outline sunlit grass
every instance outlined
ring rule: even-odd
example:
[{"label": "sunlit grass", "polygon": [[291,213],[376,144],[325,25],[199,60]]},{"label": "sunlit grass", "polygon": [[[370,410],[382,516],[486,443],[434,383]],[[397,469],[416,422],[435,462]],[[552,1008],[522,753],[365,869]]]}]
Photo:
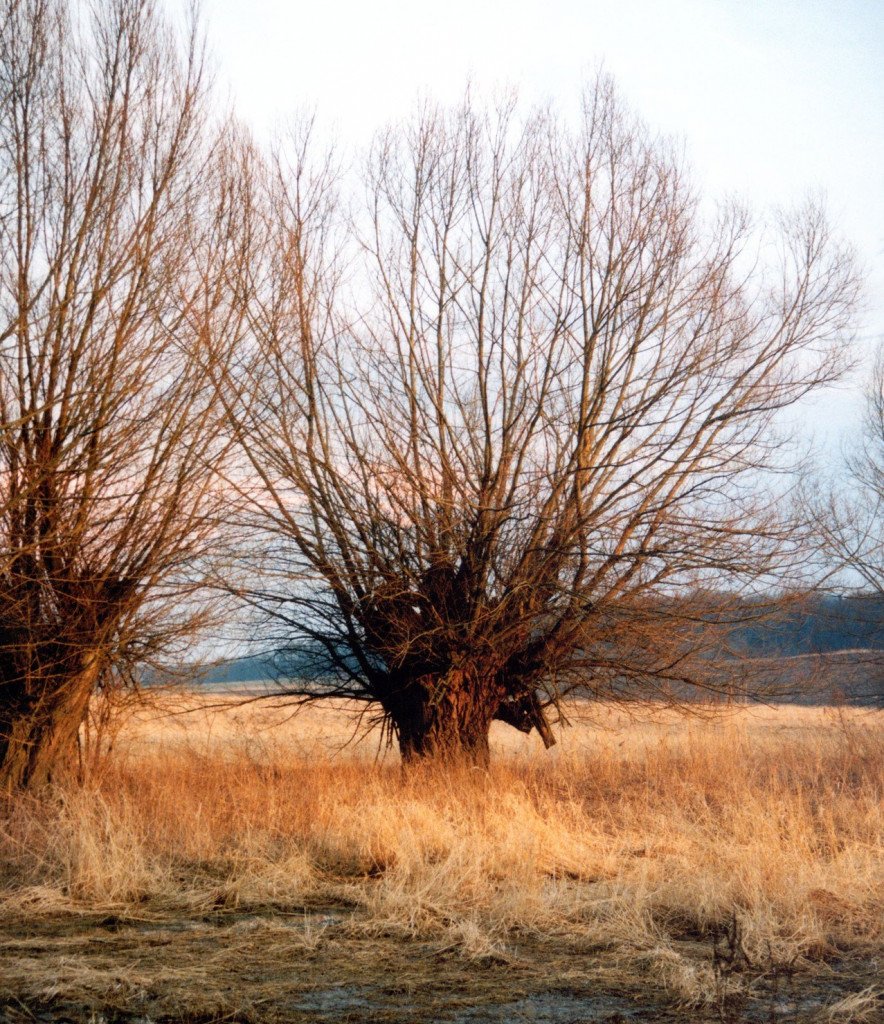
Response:
[{"label": "sunlit grass", "polygon": [[819,962],[830,956],[867,955],[881,948],[884,917],[881,846],[884,731],[880,715],[853,709],[741,709],[711,720],[645,712],[636,720],[607,705],[574,709],[577,720],[551,754],[503,726],[494,733],[492,771],[404,773],[375,731],[352,743],[352,719],[342,707],[309,710],[292,719],[285,708],[254,704],[232,710],[206,707],[212,698],[165,702],[126,724],[111,755],[100,762],[87,786],[56,791],[50,800],[20,802],[1,827],[4,913],[48,914],[81,909],[152,915],[270,911],[339,904],[357,908],[350,927],[373,934],[433,938],[472,957],[503,956],[516,935],[567,935],[615,952],[684,998],[697,997],[710,986],[710,965],[689,963],[675,948],[681,940],[706,941],[729,921],[738,920],[746,955],[759,962]]}]

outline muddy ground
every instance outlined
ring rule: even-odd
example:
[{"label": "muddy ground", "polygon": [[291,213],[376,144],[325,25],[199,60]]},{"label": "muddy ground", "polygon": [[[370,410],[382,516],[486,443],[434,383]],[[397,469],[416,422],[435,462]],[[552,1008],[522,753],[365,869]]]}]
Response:
[{"label": "muddy ground", "polygon": [[[729,947],[726,936],[685,938],[678,943],[679,953],[706,971],[712,980],[704,1005],[688,1005],[635,966],[627,973],[616,950],[590,946],[574,937],[514,937],[492,954],[468,957],[463,949],[431,940],[368,931],[351,909],[330,907],[290,913],[221,913],[182,920],[146,912],[143,917],[52,916],[0,921],[0,1022],[91,1022],[95,1024],[137,1024],[232,1022],[326,1022],[395,1024],[525,1022],[536,1024],[588,1024],[592,1022],[729,1022],[800,1024],[805,1022],[884,1020],[884,1001],[868,998],[882,965],[870,959],[833,960],[825,964],[754,964]],[[865,990],[866,994],[853,1009],[842,1000]]]}]

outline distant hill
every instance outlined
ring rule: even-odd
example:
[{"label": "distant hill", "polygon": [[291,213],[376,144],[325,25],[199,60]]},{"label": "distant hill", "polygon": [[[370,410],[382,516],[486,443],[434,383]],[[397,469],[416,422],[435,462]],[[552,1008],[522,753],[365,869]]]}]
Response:
[{"label": "distant hill", "polygon": [[734,648],[746,655],[764,657],[821,654],[852,650],[884,650],[884,594],[861,594],[842,597],[829,596],[809,599],[802,606],[782,615],[775,621],[766,621],[737,628],[731,635],[731,642]]},{"label": "distant hill", "polygon": [[[884,703],[884,597],[876,594],[846,597],[826,597],[809,599],[803,606],[773,621],[739,627],[731,635],[731,647],[740,654],[740,671],[751,670],[763,680],[773,681],[778,675],[784,683],[784,699],[812,703],[838,699],[865,704]],[[271,683],[281,678],[271,653],[222,661],[201,670],[194,679],[198,685],[223,686]],[[288,673],[297,675],[297,661],[286,655]]]},{"label": "distant hill", "polygon": [[261,655],[225,660],[209,666],[197,673],[195,681],[199,684],[217,685],[252,682],[264,682],[277,678],[272,655]]},{"label": "distant hill", "polygon": [[778,701],[808,705],[835,704],[840,703],[870,707],[884,707],[884,650],[855,649],[819,653],[757,658],[740,664],[742,675],[754,677],[762,690],[768,685],[773,692],[779,691]]}]

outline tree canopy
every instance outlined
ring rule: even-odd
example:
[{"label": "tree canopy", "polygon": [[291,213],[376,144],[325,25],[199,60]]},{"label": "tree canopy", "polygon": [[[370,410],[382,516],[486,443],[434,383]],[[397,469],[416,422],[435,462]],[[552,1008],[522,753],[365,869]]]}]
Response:
[{"label": "tree canopy", "polygon": [[266,229],[256,253],[250,346],[231,380],[230,413],[250,470],[239,482],[253,538],[245,596],[300,660],[312,656],[316,678],[295,689],[306,697],[334,693],[368,701],[383,713],[406,758],[441,755],[484,761],[493,717],[552,740],[547,714],[568,691],[674,693],[683,682],[722,688],[709,654],[745,595],[798,567],[802,542],[783,496],[787,463],[780,412],[838,375],[859,283],[852,253],[832,238],[822,211],[812,203],[759,232],[747,210],[731,201],[711,211],[693,189],[678,147],[648,131],[603,76],[588,88],[576,129],[544,109],[522,114],[516,102],[442,110],[430,107],[378,136],[362,168],[360,193],[348,192],[331,156],[314,153],[308,124],[292,134],[259,190]]}]

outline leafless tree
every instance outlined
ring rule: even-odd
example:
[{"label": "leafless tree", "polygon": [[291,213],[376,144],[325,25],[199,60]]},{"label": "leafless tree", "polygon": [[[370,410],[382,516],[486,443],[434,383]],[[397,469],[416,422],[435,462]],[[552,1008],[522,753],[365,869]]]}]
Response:
[{"label": "leafless tree", "polygon": [[824,582],[849,601],[834,607],[850,610],[842,628],[853,649],[847,655],[857,683],[851,688],[867,701],[880,705],[884,702],[884,635],[881,630],[884,619],[884,347],[880,347],[869,379],[861,434],[845,455],[841,472],[828,482],[815,479],[806,496],[824,572]]},{"label": "leafless tree", "polygon": [[277,156],[266,198],[271,235],[256,273],[251,356],[238,364],[233,419],[252,474],[239,479],[255,531],[247,600],[264,615],[269,637],[287,640],[295,693],[354,697],[380,709],[406,760],[432,756],[487,761],[489,725],[495,718],[554,742],[548,714],[568,692],[678,696],[690,682],[713,690],[727,686],[711,660],[725,626],[748,608],[743,597],[794,570],[801,547],[782,500],[788,457],[778,413],[838,374],[858,284],[852,253],[832,240],[821,211],[811,204],[762,236],[735,202],[710,213],[691,189],[678,148],[648,132],[603,77],[588,90],[576,131],[545,110],[524,117],[509,99],[488,113],[468,103],[450,112],[426,107],[414,121],[381,134],[366,161],[363,198],[342,202],[343,181],[329,158],[311,159],[310,130],[301,130]]},{"label": "leafless tree", "polygon": [[112,0],[86,8],[59,0],[4,0],[0,15],[0,615],[0,789],[44,784],[76,751],[76,739],[91,693],[188,638],[207,610],[198,588],[222,496],[214,472],[225,448],[217,393],[218,369],[235,339],[239,314],[235,270],[241,249],[237,146],[218,128],[210,140],[204,58],[197,28],[185,36],[167,24],[153,0]]},{"label": "leafless tree", "polygon": [[846,474],[831,488],[824,502],[814,502],[815,516],[824,549],[836,572],[847,569],[863,588],[880,598],[884,593],[884,347],[880,347],[872,372],[867,393],[862,435],[854,449],[846,458]]}]

